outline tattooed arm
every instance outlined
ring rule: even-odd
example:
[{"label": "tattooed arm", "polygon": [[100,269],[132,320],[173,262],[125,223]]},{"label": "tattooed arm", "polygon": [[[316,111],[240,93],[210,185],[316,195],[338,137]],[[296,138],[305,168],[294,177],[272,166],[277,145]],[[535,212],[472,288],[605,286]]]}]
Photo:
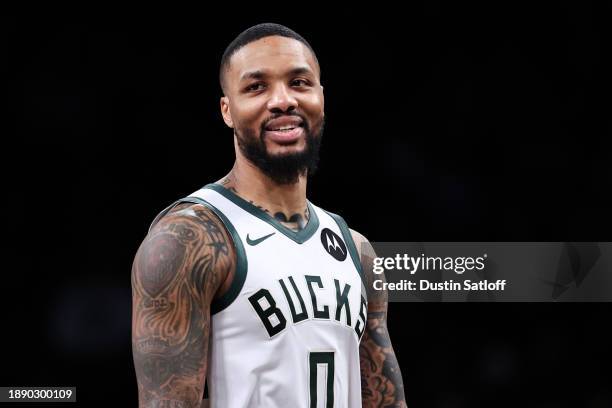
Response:
[{"label": "tattooed arm", "polygon": [[210,304],[215,295],[224,290],[234,272],[235,256],[233,245],[221,221],[207,208],[201,205],[181,204],[166,215],[153,227],[139,248],[132,267],[132,286],[133,306],[132,339],[133,356],[137,377],[140,408],[189,408],[201,406],[207,365],[210,324]]},{"label": "tattooed arm", "polygon": [[[373,261],[376,255],[370,243],[363,235],[351,230],[352,236],[359,252],[362,266],[366,279],[368,294],[368,306],[367,325],[360,344],[360,358],[362,385],[362,403],[364,408],[381,407],[387,407],[406,408],[406,404],[403,383],[400,368],[394,353],[387,328],[387,291],[377,291],[373,289],[372,284],[374,277],[372,269]],[[384,275],[376,275],[376,279],[384,279]]]}]

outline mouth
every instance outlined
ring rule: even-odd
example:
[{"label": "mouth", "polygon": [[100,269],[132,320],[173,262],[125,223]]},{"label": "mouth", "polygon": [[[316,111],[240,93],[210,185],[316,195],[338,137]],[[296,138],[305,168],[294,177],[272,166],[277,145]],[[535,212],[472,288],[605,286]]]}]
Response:
[{"label": "mouth", "polygon": [[304,133],[304,128],[302,122],[298,125],[289,125],[267,128],[265,130],[265,137],[266,137],[279,144],[291,144],[296,142]]},{"label": "mouth", "polygon": [[264,137],[270,139],[276,143],[285,145],[294,143],[305,134],[305,121],[300,116],[294,115],[283,116],[270,120],[265,127]]}]

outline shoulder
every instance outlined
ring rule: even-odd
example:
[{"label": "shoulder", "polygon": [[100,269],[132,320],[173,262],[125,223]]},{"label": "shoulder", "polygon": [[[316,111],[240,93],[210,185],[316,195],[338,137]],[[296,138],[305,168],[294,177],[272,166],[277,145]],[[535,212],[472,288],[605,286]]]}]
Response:
[{"label": "shoulder", "polygon": [[340,228],[340,230],[347,231],[350,233],[350,237],[355,245],[358,255],[361,259],[363,253],[364,254],[369,253],[369,247],[371,247],[369,240],[362,234],[353,229],[349,227],[344,218],[337,214],[323,209],[318,208],[328,215],[333,218]]},{"label": "shoulder", "polygon": [[198,239],[215,240],[222,238],[231,243],[230,235],[225,225],[212,208],[198,203],[191,203],[187,202],[177,204],[168,211],[153,224],[150,229],[147,237],[156,235],[160,233],[166,233],[171,232],[183,241],[187,242]]},{"label": "shoulder", "polygon": [[356,244],[360,243],[369,242],[365,236],[359,232],[353,229],[349,228],[349,230],[353,239]]},{"label": "shoulder", "polygon": [[367,294],[368,294],[368,312],[386,310],[387,298],[386,291],[379,290],[375,290],[374,285],[374,280],[385,280],[384,275],[375,275],[373,266],[374,261],[377,256],[373,247],[368,239],[360,233],[351,229],[350,231],[353,239],[358,250],[360,261],[364,276]]},{"label": "shoulder", "polygon": [[375,257],[375,253],[373,248],[369,240],[362,234],[354,230],[349,228],[350,233],[353,240],[357,249],[359,256],[363,263],[363,257]]},{"label": "shoulder", "polygon": [[[201,289],[208,288],[215,292],[233,270],[235,263],[235,253],[232,239],[225,226],[212,209],[201,204],[187,203],[179,203],[168,211],[153,224],[137,252],[133,267],[133,279],[141,279],[150,285],[164,285],[175,277],[192,281]],[[155,292],[162,288],[151,288]]]}]

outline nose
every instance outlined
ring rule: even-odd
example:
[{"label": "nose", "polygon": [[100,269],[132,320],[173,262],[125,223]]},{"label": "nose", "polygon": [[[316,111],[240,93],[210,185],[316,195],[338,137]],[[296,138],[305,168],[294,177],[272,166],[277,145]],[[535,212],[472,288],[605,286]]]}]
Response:
[{"label": "nose", "polygon": [[281,85],[277,85],[272,93],[270,98],[268,102],[268,110],[275,113],[288,112],[296,109],[298,104],[297,101],[288,88],[283,84]]}]

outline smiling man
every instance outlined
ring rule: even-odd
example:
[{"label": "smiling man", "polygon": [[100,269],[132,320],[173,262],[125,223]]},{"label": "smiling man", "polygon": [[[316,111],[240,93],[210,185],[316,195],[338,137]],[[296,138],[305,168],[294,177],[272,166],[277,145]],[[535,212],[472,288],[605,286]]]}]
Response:
[{"label": "smiling man", "polygon": [[324,98],[318,61],[310,45],[296,32],[277,24],[259,24],[241,33],[227,48],[221,60],[220,81],[224,94],[219,105],[225,124],[233,130],[236,163],[227,176],[172,204],[157,216],[136,255],[132,271],[133,303],[133,351],[141,407],[198,407],[208,403],[202,400],[205,379],[208,384],[210,406],[222,408],[255,407],[275,408],[406,407],[401,374],[386,328],[387,294],[372,289],[372,247],[363,236],[349,229],[343,219],[312,204],[306,197],[307,178],[316,168],[324,124]]}]

